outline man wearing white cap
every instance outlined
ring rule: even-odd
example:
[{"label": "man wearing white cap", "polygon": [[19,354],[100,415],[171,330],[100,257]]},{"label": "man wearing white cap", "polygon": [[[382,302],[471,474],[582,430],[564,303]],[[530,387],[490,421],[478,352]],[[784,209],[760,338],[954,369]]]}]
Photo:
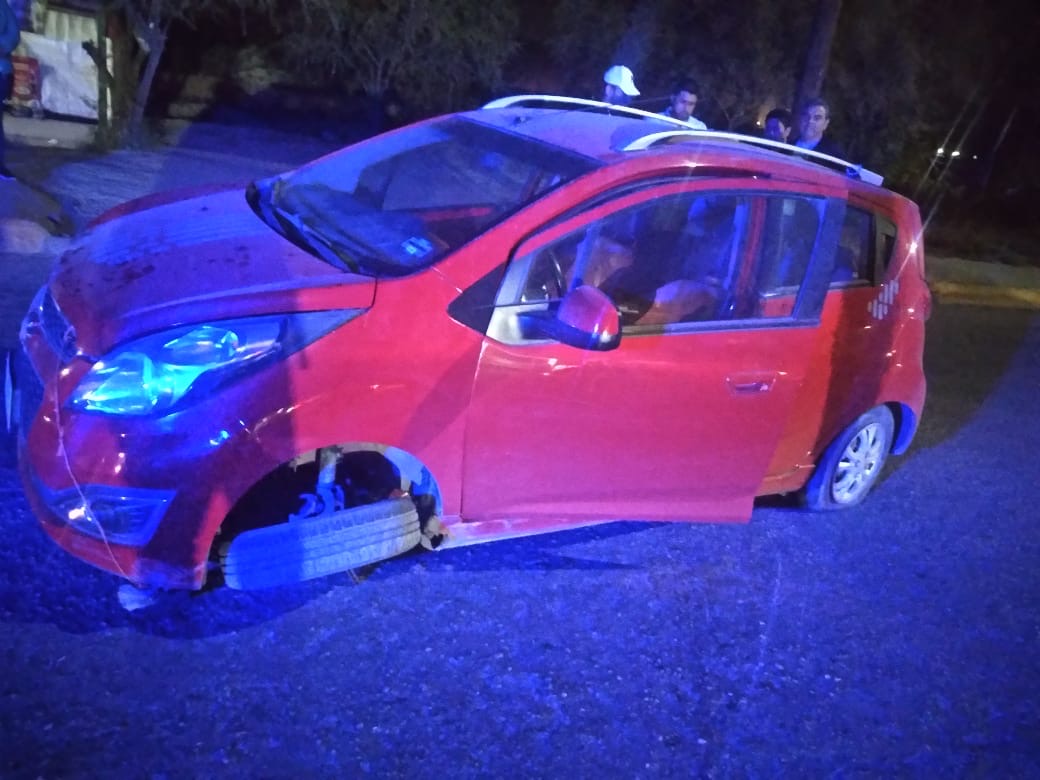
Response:
[{"label": "man wearing white cap", "polygon": [[613,65],[604,74],[604,89],[603,102],[619,105],[627,105],[631,102],[631,98],[640,94],[634,83],[633,73],[628,67],[621,65]]}]

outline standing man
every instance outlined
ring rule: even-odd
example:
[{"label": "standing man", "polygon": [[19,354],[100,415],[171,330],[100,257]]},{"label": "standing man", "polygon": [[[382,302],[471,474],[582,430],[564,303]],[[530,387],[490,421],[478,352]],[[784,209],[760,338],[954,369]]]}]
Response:
[{"label": "standing man", "polygon": [[793,118],[791,112],[783,108],[775,108],[766,115],[764,126],[764,137],[770,140],[787,143],[793,126]]},{"label": "standing man", "polygon": [[604,74],[604,89],[603,102],[610,103],[615,105],[626,106],[630,104],[632,97],[640,96],[640,91],[636,88],[632,71],[628,67],[621,65],[613,65]]},{"label": "standing man", "polygon": [[7,0],[0,0],[0,180],[11,180],[15,178],[6,167],[4,162],[5,144],[3,125],[3,109],[2,102],[11,96],[13,85],[13,66],[11,56],[20,39],[20,34],[18,21]]},{"label": "standing man", "polygon": [[809,100],[802,108],[799,118],[799,136],[795,145],[801,148],[815,151],[837,157],[842,158],[844,153],[841,147],[823,135],[829,124],[830,112],[828,102],[818,97]]},{"label": "standing man", "polygon": [[670,99],[670,104],[661,114],[686,123],[692,130],[707,130],[705,123],[693,116],[698,100],[698,87],[692,79],[680,79],[674,86]]}]

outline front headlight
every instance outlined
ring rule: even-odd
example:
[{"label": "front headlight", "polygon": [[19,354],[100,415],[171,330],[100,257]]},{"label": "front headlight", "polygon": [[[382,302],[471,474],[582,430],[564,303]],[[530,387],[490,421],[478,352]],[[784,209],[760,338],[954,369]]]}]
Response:
[{"label": "front headlight", "polygon": [[257,317],[198,324],[155,333],[121,346],[95,363],[70,397],[68,404],[80,410],[113,415],[141,416],[166,414],[188,397],[198,397],[246,371],[290,354],[361,313],[357,309]]}]

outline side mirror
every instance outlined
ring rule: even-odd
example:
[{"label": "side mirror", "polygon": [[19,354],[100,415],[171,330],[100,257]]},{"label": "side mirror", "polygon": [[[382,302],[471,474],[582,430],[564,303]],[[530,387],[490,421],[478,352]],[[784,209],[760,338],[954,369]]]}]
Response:
[{"label": "side mirror", "polygon": [[518,315],[525,332],[533,336],[552,339],[576,348],[603,351],[614,349],[619,345],[621,328],[618,310],[610,298],[599,289],[588,285],[581,285],[568,292],[561,301],[556,311],[530,312]]}]

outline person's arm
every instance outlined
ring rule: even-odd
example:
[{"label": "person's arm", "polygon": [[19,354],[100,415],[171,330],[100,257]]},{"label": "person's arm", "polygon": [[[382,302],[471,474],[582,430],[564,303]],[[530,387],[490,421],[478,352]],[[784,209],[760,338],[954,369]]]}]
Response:
[{"label": "person's arm", "polygon": [[0,0],[0,55],[5,56],[9,56],[17,46],[20,39],[20,32],[17,18],[15,16],[13,10],[7,0]]}]

